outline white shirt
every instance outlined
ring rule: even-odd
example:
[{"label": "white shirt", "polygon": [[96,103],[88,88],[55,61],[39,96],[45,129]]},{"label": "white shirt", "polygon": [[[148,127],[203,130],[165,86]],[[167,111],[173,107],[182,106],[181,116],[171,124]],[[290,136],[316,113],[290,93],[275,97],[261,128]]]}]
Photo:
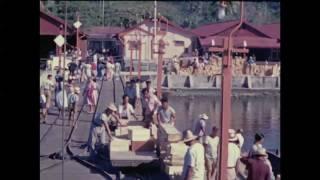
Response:
[{"label": "white shirt", "polygon": [[233,143],[229,143],[228,146],[228,167],[235,167],[240,157],[240,151],[239,147],[235,144]]},{"label": "white shirt", "polygon": [[45,103],[46,103],[46,96],[43,94],[41,94],[40,97],[41,98],[40,102]]},{"label": "white shirt", "polygon": [[43,83],[42,85],[45,90],[52,90],[52,89],[54,86],[54,82],[52,80],[46,79]]},{"label": "white shirt", "polygon": [[252,157],[255,152],[260,148],[263,148],[262,144],[253,144],[253,145],[249,153],[249,157]]},{"label": "white shirt", "polygon": [[217,136],[213,138],[210,136],[205,136],[204,139],[204,144],[208,144],[207,145],[205,149],[206,155],[207,158],[212,159],[217,159],[218,153],[219,137]]},{"label": "white shirt", "polygon": [[132,114],[136,113],[135,112],[132,105],[128,103],[126,108],[123,107],[125,106],[121,104],[121,106],[120,104],[118,109],[120,110],[118,110],[121,118],[126,117],[129,119],[127,120],[132,120]]},{"label": "white shirt", "polygon": [[237,133],[236,136],[238,137],[240,150],[241,150],[242,147],[244,143],[244,138],[241,133]]},{"label": "white shirt", "polygon": [[165,110],[162,106],[160,106],[157,111],[157,112],[160,116],[160,119],[161,123],[169,123],[171,121],[171,117],[175,114],[175,110],[170,106]]},{"label": "white shirt", "polygon": [[136,83],[135,85],[136,97],[139,98],[140,98],[140,87],[139,83]]},{"label": "white shirt", "polygon": [[62,109],[63,107],[66,108],[68,107],[68,99],[67,92],[65,91],[60,91],[57,95],[56,97],[56,101],[58,106],[58,108]]},{"label": "white shirt", "polygon": [[188,149],[185,155],[184,161],[183,172],[182,174],[184,178],[185,177],[187,176],[187,170],[190,165],[192,167],[194,171],[193,172],[192,180],[204,180],[205,170],[204,150],[204,149],[203,145],[199,143],[196,143],[191,146]]},{"label": "white shirt", "polygon": [[107,126],[108,125],[110,118],[111,120],[111,115],[108,116],[104,113],[99,113],[101,114],[97,114],[94,121],[96,125],[98,125],[102,127],[103,128],[105,128],[103,124],[104,122]]}]

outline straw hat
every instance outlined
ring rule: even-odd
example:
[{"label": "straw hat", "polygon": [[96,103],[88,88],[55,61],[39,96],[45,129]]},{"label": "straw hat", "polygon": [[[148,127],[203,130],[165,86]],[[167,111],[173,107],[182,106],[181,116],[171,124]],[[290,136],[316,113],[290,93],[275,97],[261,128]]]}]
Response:
[{"label": "straw hat", "polygon": [[253,155],[260,156],[267,156],[267,154],[266,149],[261,147],[262,148],[258,148],[256,151],[255,150]]},{"label": "straw hat", "polygon": [[117,111],[117,110],[116,106],[112,103],[110,103],[107,108],[113,111]]},{"label": "straw hat", "polygon": [[74,89],[75,93],[80,93],[80,87],[75,87]]},{"label": "straw hat", "polygon": [[233,129],[229,129],[228,134],[229,132],[229,141],[237,141],[238,139],[238,137],[236,135],[236,131]]},{"label": "straw hat", "polygon": [[187,142],[197,139],[197,136],[194,135],[191,130],[187,130],[185,133],[183,140],[183,142]]},{"label": "straw hat", "polygon": [[210,118],[207,116],[208,115],[204,113],[199,115],[199,119],[209,120],[208,119]]}]

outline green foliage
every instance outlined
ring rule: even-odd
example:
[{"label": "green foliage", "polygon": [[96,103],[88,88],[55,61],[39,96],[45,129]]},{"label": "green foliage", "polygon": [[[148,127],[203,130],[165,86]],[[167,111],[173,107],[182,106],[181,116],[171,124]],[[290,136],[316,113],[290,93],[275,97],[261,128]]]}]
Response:
[{"label": "green foliage", "polygon": [[[130,27],[140,22],[145,18],[152,18],[153,16],[154,1],[104,1],[104,21],[103,23],[102,6],[102,1],[67,1],[68,6],[67,10],[68,14],[68,22],[71,24],[76,21],[76,12],[80,11],[80,19],[84,27],[99,26],[105,25],[106,26],[115,26]],[[158,12],[165,17],[177,24],[185,28],[194,28],[201,25],[215,22],[239,19],[240,7],[239,8],[240,3],[236,1],[230,1],[226,10],[226,17],[222,20],[218,20],[217,14],[219,3],[218,1],[158,1]],[[255,2],[249,2],[245,1],[245,17],[247,21],[258,24],[266,23],[279,22],[280,20],[280,2],[269,1]],[[44,1],[45,8],[55,15],[64,18],[65,10],[65,1]]]}]

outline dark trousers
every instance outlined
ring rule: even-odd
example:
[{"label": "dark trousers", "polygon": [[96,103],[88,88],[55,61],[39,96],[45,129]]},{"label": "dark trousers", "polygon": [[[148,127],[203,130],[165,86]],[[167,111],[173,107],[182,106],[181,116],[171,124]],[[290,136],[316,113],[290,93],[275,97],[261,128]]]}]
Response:
[{"label": "dark trousers", "polygon": [[129,102],[133,107],[135,110],[136,98],[129,98]]}]

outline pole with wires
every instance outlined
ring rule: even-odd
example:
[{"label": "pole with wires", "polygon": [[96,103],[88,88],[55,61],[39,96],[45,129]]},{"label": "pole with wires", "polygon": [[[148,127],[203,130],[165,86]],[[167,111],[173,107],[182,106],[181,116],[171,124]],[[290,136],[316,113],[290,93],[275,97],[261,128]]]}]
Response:
[{"label": "pole with wires", "polygon": [[[63,85],[62,88],[62,107],[62,138],[61,142],[62,146],[62,180],[64,180],[64,142],[65,120],[64,118],[65,114],[65,106],[64,108],[65,102],[65,85]],[[66,48],[67,42],[67,1],[65,1],[65,15],[64,32],[65,41],[64,46],[64,53],[63,70],[63,84],[65,81],[65,70],[66,58],[67,46]]]}]

